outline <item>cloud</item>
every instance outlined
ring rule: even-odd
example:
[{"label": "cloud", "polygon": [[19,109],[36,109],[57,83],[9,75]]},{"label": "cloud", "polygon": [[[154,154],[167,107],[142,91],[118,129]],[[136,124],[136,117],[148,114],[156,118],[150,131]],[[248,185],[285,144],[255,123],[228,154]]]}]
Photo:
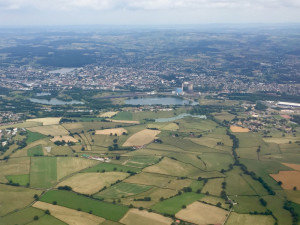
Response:
[{"label": "cloud", "polygon": [[186,9],[190,10],[194,9],[217,8],[231,9],[238,8],[258,8],[295,7],[300,7],[300,0],[0,0],[0,10],[20,10],[24,9],[41,10],[60,10],[65,11],[86,9],[99,11],[104,10],[114,10],[118,9],[129,10],[171,10]]}]

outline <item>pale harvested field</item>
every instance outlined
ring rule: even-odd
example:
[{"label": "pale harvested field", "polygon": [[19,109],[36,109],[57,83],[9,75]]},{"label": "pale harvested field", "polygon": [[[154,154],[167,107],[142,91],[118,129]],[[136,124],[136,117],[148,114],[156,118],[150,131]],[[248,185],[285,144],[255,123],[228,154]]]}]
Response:
[{"label": "pale harvested field", "polygon": [[[17,209],[22,209],[27,206],[34,200],[33,197],[35,194],[39,195],[43,192],[40,190],[36,190],[28,188],[21,187],[17,187],[1,184],[0,185],[0,216],[2,216]],[[2,225],[1,221],[0,219],[0,224]]]},{"label": "pale harvested field", "polygon": [[180,176],[186,176],[200,170],[192,166],[175,160],[169,158],[165,158],[157,164],[154,165],[146,168],[142,171],[147,172],[156,173],[169,175]]},{"label": "pale harvested field", "polygon": [[52,142],[58,141],[62,141],[64,140],[66,142],[77,142],[79,141],[71,136],[55,136],[54,138],[50,139]]},{"label": "pale harvested field", "polygon": [[151,213],[147,211],[143,210],[134,209],[130,209],[120,221],[122,223],[128,225],[169,225],[173,222],[172,219],[171,219],[155,213]]},{"label": "pale harvested field", "polygon": [[291,190],[294,188],[292,187],[297,187],[298,190],[300,190],[300,172],[298,171],[281,171],[277,174],[270,174],[271,177],[277,181],[281,181],[282,183],[282,185],[281,185],[283,189]]},{"label": "pale harvested field", "polygon": [[110,134],[114,135],[117,134],[117,136],[121,136],[123,133],[123,132],[127,133],[127,130],[123,128],[116,128],[112,129],[108,129],[100,130],[96,130],[96,133],[94,134],[106,135],[110,135]]},{"label": "pale harvested field", "polygon": [[118,113],[118,110],[117,112],[113,112],[109,111],[111,112],[106,112],[99,115],[99,117],[111,118],[112,117]]},{"label": "pale harvested field", "polygon": [[187,206],[187,208],[180,211],[175,215],[177,218],[193,223],[200,225],[211,224],[223,224],[224,221],[228,212],[227,211],[217,207],[198,202],[195,202]]},{"label": "pale harvested field", "polygon": [[282,163],[282,164],[295,170],[300,171],[300,164],[296,164],[286,163]]},{"label": "pale harvested field", "polygon": [[105,221],[105,219],[94,215],[79,211],[60,206],[47,203],[39,201],[35,203],[34,202],[33,207],[38,208],[44,210],[49,210],[52,216],[53,216],[66,223],[70,225],[98,225],[103,222]]},{"label": "pale harvested field", "polygon": [[157,135],[161,132],[157,130],[152,130],[146,129],[141,131],[140,131],[136,133],[127,139],[123,146],[142,146],[151,142],[155,139],[156,135]]},{"label": "pale harvested field", "polygon": [[230,126],[230,130],[235,133],[236,132],[244,133],[249,132],[249,129],[248,128],[244,128],[236,126]]},{"label": "pale harvested field", "polygon": [[140,122],[138,121],[122,120],[110,120],[110,122],[122,123],[133,124],[140,124]]},{"label": "pale harvested field", "polygon": [[5,178],[5,176],[10,175],[29,174],[30,166],[30,159],[29,157],[26,157],[22,158],[12,158],[7,161],[9,162],[4,161],[0,161],[0,182],[4,182],[5,183],[9,181]]},{"label": "pale harvested field", "polygon": [[41,126],[28,128],[28,130],[32,131],[33,132],[37,132],[46,135],[56,136],[63,135],[68,135],[69,132],[62,126],[60,125],[50,125],[46,126]]},{"label": "pale harvested field", "polygon": [[232,212],[226,223],[226,225],[239,225],[237,224],[246,225],[273,225],[275,221],[274,220],[271,216],[258,215],[240,214],[233,212]]},{"label": "pale harvested field", "polygon": [[48,118],[43,118],[29,119],[25,121],[32,122],[39,122],[43,124],[44,126],[47,125],[54,125],[59,124],[59,120],[60,121],[62,117],[46,117]]},{"label": "pale harvested field", "polygon": [[78,122],[79,123],[64,123],[63,125],[66,129],[70,130],[75,129],[80,129],[84,127],[82,123]]},{"label": "pale harvested field", "polygon": [[73,191],[84,194],[93,194],[97,192],[105,186],[109,186],[110,184],[114,183],[118,180],[122,180],[126,178],[128,175],[127,173],[117,172],[108,172],[104,173],[80,173],[73,176],[61,182],[57,185],[57,187],[66,185],[72,187]]},{"label": "pale harvested field", "polygon": [[71,157],[57,157],[57,180],[59,180],[64,177],[68,175],[84,169],[98,164],[99,162],[95,160],[91,160],[83,158]]}]

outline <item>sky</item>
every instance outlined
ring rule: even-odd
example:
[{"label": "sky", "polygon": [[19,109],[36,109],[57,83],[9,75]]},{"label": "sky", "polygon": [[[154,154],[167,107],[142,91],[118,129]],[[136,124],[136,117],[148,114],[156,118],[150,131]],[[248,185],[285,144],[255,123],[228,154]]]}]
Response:
[{"label": "sky", "polygon": [[300,23],[300,0],[0,0],[0,26],[62,25],[83,25],[87,24],[96,25],[161,25],[186,24],[237,23]]}]

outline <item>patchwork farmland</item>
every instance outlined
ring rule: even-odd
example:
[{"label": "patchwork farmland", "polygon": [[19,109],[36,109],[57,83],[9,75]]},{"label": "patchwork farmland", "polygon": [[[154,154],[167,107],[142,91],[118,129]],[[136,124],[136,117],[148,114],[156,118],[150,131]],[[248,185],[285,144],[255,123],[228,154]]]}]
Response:
[{"label": "patchwork farmland", "polygon": [[[152,119],[160,117],[154,112],[112,112],[100,113],[101,117],[111,118],[104,121],[76,121],[59,123],[61,118],[40,118],[24,122],[24,126],[34,122],[24,131],[23,138],[27,146],[8,152],[10,158],[0,161],[0,215],[5,224],[39,224],[32,219],[38,215],[40,224],[66,224],[77,225],[92,224],[112,225],[123,224],[127,225],[154,224],[164,225],[179,224],[196,224],[200,225],[219,224],[230,225],[249,224],[283,225],[292,224],[292,216],[286,204],[300,204],[299,184],[300,154],[298,147],[298,136],[287,135],[281,136],[274,131],[274,138],[265,137],[263,131],[253,132],[245,128],[224,124],[220,120],[233,120],[233,115],[227,112],[216,113],[214,119],[188,117],[169,122],[156,122]],[[166,112],[160,115],[172,117],[174,113]]]}]

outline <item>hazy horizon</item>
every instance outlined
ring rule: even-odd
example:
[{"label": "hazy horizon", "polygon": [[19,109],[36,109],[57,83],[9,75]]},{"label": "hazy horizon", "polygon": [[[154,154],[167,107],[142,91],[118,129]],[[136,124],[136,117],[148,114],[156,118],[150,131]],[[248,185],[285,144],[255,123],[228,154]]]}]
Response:
[{"label": "hazy horizon", "polygon": [[109,0],[71,0],[67,1],[61,0],[45,1],[23,0],[0,0],[0,26],[30,26],[85,25],[183,25],[187,24],[191,25],[196,24],[257,24],[296,23],[300,23],[300,1],[294,0],[212,0]]}]

